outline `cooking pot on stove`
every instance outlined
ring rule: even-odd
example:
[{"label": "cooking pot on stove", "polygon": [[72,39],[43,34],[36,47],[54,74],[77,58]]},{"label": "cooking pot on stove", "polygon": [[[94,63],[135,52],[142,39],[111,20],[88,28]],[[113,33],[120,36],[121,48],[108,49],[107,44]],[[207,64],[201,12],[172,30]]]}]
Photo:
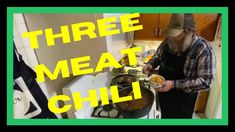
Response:
[{"label": "cooking pot on stove", "polygon": [[[115,104],[119,111],[124,117],[125,118],[139,118],[144,116],[148,114],[150,111],[152,107],[154,100],[154,95],[152,91],[146,88],[141,87],[141,92],[142,98],[140,99],[134,99],[130,101],[123,102],[117,103]],[[130,95],[130,94],[132,91],[132,87],[128,87],[121,89],[119,92],[119,96],[121,97]]]},{"label": "cooking pot on stove", "polygon": [[116,85],[118,86],[118,89],[122,89],[123,88],[132,86],[132,82],[134,82],[138,81],[138,77],[134,75],[126,74],[122,74],[120,75],[119,75],[113,78],[111,82],[111,86]]}]

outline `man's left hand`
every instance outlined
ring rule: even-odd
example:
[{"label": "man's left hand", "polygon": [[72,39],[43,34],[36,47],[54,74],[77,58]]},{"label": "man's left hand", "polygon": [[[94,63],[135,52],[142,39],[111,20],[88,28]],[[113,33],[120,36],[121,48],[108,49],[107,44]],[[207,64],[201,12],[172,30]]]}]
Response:
[{"label": "man's left hand", "polygon": [[155,89],[156,91],[161,92],[167,92],[171,90],[174,86],[174,81],[170,80],[168,80],[164,82],[162,86],[162,87]]}]

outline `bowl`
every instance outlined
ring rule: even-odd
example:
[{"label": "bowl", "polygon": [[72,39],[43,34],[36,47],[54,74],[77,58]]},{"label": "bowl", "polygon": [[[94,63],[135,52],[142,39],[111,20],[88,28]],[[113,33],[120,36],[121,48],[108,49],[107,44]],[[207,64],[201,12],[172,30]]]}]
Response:
[{"label": "bowl", "polygon": [[152,74],[149,79],[150,86],[154,88],[158,88],[163,86],[161,85],[165,82],[165,78],[163,76],[156,74]]}]

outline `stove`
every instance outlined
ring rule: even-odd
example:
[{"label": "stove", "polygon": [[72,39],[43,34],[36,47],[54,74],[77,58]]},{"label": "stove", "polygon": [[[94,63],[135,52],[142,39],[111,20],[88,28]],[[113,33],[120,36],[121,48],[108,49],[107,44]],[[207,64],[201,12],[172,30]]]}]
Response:
[{"label": "stove", "polygon": [[[112,100],[109,100],[109,104],[105,105],[102,105],[100,100],[99,102],[99,105],[93,109],[93,111],[91,115],[91,118],[125,118],[119,111],[115,104],[112,103]],[[146,119],[155,119],[160,118],[160,111],[158,105],[157,95],[155,91],[149,86],[149,82],[146,80],[139,80],[141,88],[142,87],[144,87],[150,89],[154,94],[154,101],[151,109],[148,114],[147,114],[144,116],[139,118]]]}]

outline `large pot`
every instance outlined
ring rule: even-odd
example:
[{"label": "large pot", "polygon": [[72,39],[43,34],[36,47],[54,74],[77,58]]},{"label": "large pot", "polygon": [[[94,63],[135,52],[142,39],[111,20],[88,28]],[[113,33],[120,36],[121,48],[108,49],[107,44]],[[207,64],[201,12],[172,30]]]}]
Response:
[{"label": "large pot", "polygon": [[111,86],[116,85],[118,86],[118,89],[127,88],[125,87],[130,87],[132,86],[132,82],[134,82],[138,81],[138,77],[134,75],[126,74],[123,74],[119,75],[113,78],[111,82]]},{"label": "large pot", "polygon": [[[150,111],[152,107],[152,105],[154,101],[154,95],[151,90],[150,90],[146,88],[141,88],[141,92],[142,98],[140,99],[135,99],[130,101],[124,102],[116,103],[117,108],[118,108],[120,113],[125,117],[123,118],[139,118],[144,116],[148,114]],[[132,88],[131,87],[127,87],[122,89],[119,91],[119,96],[121,97],[129,95],[130,92],[132,92]]]}]

